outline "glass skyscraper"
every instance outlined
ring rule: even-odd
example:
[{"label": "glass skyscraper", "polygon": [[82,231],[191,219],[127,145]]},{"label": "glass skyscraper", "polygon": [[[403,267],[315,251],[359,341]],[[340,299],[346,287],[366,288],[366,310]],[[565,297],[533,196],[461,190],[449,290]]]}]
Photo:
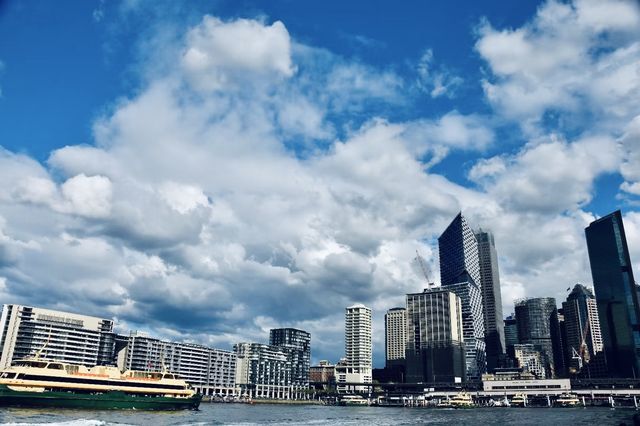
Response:
[{"label": "glass skyscraper", "polygon": [[489,372],[493,372],[498,366],[505,353],[505,341],[500,282],[497,254],[493,235],[489,232],[480,230],[475,233],[478,244],[479,261],[484,317],[485,339],[486,348],[487,368]]},{"label": "glass skyscraper", "polygon": [[516,302],[515,307],[516,322],[518,331],[518,337],[520,344],[530,344],[541,353],[546,378],[551,378],[556,376],[556,358],[562,354],[562,349],[560,344],[560,340],[556,302],[554,298],[530,298]]},{"label": "glass skyscraper", "polygon": [[441,280],[442,289],[455,293],[462,300],[462,321],[466,360],[467,378],[472,379],[480,379],[481,375],[486,372],[485,335],[481,283],[478,249],[478,243],[474,234],[463,215],[459,213],[438,239]]},{"label": "glass skyscraper", "polygon": [[602,336],[609,375],[613,377],[640,377],[640,308],[621,214],[618,210],[591,223],[585,230],[591,269]]}]

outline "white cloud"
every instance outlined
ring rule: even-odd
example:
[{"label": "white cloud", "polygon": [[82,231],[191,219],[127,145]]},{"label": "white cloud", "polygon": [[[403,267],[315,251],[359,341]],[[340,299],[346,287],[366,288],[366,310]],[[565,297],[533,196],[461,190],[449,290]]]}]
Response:
[{"label": "white cloud", "polygon": [[182,66],[189,80],[194,87],[205,91],[228,89],[258,76],[270,77],[275,76],[290,77],[294,72],[294,67],[291,61],[291,44],[289,34],[282,22],[278,21],[269,26],[253,20],[242,19],[226,22],[211,16],[206,16],[200,24],[191,30],[187,36],[187,43],[182,60]]},{"label": "white cloud", "polygon": [[493,75],[483,82],[485,94],[496,110],[507,117],[521,122],[526,131],[534,132],[548,110],[565,113],[563,126],[573,127],[584,124],[584,114],[592,114],[599,118],[590,126],[613,131],[630,118],[629,113],[634,110],[633,106],[640,94],[640,48],[636,37],[640,34],[640,8],[633,2],[613,0],[607,1],[585,0],[565,3],[549,0],[540,7],[532,21],[520,28],[497,30],[487,23],[480,27],[476,49],[487,62]]},{"label": "white cloud", "polygon": [[625,191],[636,195],[640,195],[640,115],[637,115],[627,127],[625,133],[621,139],[622,148],[624,152],[624,160],[620,169],[623,177],[625,181],[622,185],[621,189]]},{"label": "white cloud", "polygon": [[417,66],[418,79],[417,84],[420,89],[427,93],[433,98],[437,98],[441,96],[445,96],[451,98],[455,97],[456,91],[462,84],[465,81],[460,77],[454,74],[445,67],[434,65],[434,57],[432,49],[427,49],[422,55]]}]

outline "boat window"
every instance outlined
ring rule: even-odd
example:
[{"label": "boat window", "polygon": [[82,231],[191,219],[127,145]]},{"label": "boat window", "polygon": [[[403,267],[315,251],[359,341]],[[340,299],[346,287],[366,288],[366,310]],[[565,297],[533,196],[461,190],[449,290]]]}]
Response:
[{"label": "boat window", "polygon": [[49,369],[62,370],[64,369],[62,364],[54,363],[49,363],[46,368]]},{"label": "boat window", "polygon": [[5,378],[10,379],[15,378],[15,377],[17,374],[18,373],[4,372],[3,372],[1,376],[0,374],[0,378]]},{"label": "boat window", "polygon": [[65,365],[65,370],[70,374],[74,374],[78,372],[79,370],[79,366],[75,365]]},{"label": "boat window", "polygon": [[34,361],[21,361],[16,364],[17,366],[28,367],[41,368],[45,368],[47,364],[46,362]]},{"label": "boat window", "polygon": [[174,378],[173,374],[164,374],[163,378],[164,377],[166,379],[174,379]]}]

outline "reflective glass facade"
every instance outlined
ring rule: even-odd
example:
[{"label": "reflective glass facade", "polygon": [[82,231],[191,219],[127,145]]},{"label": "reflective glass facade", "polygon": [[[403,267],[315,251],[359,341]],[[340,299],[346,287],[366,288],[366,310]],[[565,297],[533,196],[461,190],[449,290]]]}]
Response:
[{"label": "reflective glass facade", "polygon": [[602,335],[609,375],[613,377],[640,377],[640,324],[638,320],[640,316],[640,310],[622,218],[621,211],[616,211],[591,223],[585,231]]}]

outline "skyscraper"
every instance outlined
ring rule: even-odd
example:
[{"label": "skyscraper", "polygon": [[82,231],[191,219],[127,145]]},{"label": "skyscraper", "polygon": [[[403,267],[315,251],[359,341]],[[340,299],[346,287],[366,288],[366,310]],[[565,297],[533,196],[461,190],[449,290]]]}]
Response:
[{"label": "skyscraper", "polygon": [[466,358],[466,374],[469,379],[480,379],[481,375],[486,372],[486,362],[484,334],[484,319],[482,301],[481,279],[479,264],[478,245],[475,235],[460,212],[438,239],[441,279],[442,288],[453,292],[462,299],[462,319]]},{"label": "skyscraper", "polygon": [[408,325],[407,330],[406,369],[408,382],[416,383],[423,382],[427,383],[440,382],[460,382],[465,380],[466,361],[464,347],[462,328],[462,301],[455,293],[442,288],[426,290],[422,293],[408,294],[406,297]]},{"label": "skyscraper", "polygon": [[474,234],[478,242],[478,247],[484,320],[487,367],[488,371],[492,372],[499,366],[499,362],[505,354],[505,342],[500,283],[497,254],[493,235],[489,232],[480,230]]},{"label": "skyscraper", "polygon": [[550,378],[555,377],[555,360],[559,352],[561,354],[557,309],[555,298],[529,298],[516,302],[515,309],[516,320],[520,344],[530,344],[534,346],[536,350],[540,351],[545,370],[545,377]]},{"label": "skyscraper", "polygon": [[270,330],[270,345],[284,348],[288,351],[292,369],[291,382],[294,390],[299,391],[307,389],[309,384],[309,373],[311,353],[310,345],[311,337],[310,333],[305,331],[293,328],[279,328]]},{"label": "skyscraper", "polygon": [[407,336],[406,329],[406,325],[407,321],[405,308],[391,308],[385,315],[385,350],[386,366],[389,367],[395,364],[404,363]]},{"label": "skyscraper", "polygon": [[475,236],[461,212],[454,219],[447,228],[438,239],[439,249],[441,284],[443,286],[467,281],[479,286],[481,285],[481,281],[478,250],[478,244]]},{"label": "skyscraper", "polygon": [[563,305],[566,332],[565,357],[569,364],[569,371],[573,374],[581,374],[594,377],[602,376],[605,371],[603,345],[595,297],[591,291],[581,284],[576,284]]},{"label": "skyscraper", "polygon": [[615,377],[640,377],[640,308],[621,214],[618,210],[591,223],[585,231],[598,312],[608,371],[609,375]]},{"label": "skyscraper", "polygon": [[[371,309],[361,304],[356,304],[346,308],[345,319],[345,363],[336,366],[336,379],[339,391],[346,391],[349,387],[341,386],[340,383],[350,382],[351,383],[371,383],[372,377],[372,343],[371,320]],[[365,386],[355,386],[350,390],[361,391],[365,391],[369,388]]]}]

